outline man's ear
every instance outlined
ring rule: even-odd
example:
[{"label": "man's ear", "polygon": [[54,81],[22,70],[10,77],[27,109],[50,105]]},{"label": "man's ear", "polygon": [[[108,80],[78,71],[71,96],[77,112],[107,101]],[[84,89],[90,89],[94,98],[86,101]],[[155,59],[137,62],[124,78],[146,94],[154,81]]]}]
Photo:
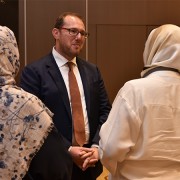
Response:
[{"label": "man's ear", "polygon": [[55,39],[59,39],[59,32],[60,34],[59,29],[55,28],[53,28],[52,33],[52,34],[54,38]]}]

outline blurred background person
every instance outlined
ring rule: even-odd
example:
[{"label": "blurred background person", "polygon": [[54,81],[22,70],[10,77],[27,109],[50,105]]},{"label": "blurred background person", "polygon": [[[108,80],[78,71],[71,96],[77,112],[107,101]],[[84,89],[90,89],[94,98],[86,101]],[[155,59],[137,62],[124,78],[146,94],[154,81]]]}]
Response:
[{"label": "blurred background person", "polygon": [[0,179],[5,180],[14,179],[37,180],[66,180],[71,178],[72,162],[71,158],[64,145],[62,137],[57,132],[52,121],[53,114],[50,111],[37,97],[27,92],[16,86],[15,78],[18,72],[20,66],[18,46],[13,32],[8,28],[4,26],[0,26]]},{"label": "blurred background person", "polygon": [[142,78],[129,81],[120,89],[113,103],[112,109],[109,115],[108,119],[102,127],[100,133],[100,142],[99,147],[100,158],[105,167],[110,171],[109,180],[122,180],[126,179],[131,180],[139,179],[148,180],[152,179],[155,180],[175,180],[180,179],[180,96],[180,29],[178,26],[167,24],[154,29],[150,34],[146,42],[144,52],[144,69],[141,74]]}]

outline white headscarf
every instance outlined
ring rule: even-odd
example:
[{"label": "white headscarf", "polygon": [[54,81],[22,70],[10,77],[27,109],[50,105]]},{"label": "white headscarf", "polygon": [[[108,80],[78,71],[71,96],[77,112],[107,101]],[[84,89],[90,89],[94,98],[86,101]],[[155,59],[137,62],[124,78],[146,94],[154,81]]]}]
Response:
[{"label": "white headscarf", "polygon": [[172,68],[177,69],[180,73],[180,27],[171,24],[167,24],[159,27],[151,31],[151,32],[146,42],[143,57],[144,61],[144,65],[147,69],[141,72],[141,76],[142,76],[150,70],[158,66]]},{"label": "white headscarf", "polygon": [[30,162],[34,156],[41,147],[43,143],[45,138],[47,137],[53,126],[52,119],[52,114],[39,99],[35,96],[31,94],[24,91],[20,88],[15,85],[15,81],[14,79],[19,69],[20,62],[19,61],[19,53],[16,40],[13,32],[8,28],[0,25],[0,179],[5,180],[18,180],[22,179],[28,170]]}]

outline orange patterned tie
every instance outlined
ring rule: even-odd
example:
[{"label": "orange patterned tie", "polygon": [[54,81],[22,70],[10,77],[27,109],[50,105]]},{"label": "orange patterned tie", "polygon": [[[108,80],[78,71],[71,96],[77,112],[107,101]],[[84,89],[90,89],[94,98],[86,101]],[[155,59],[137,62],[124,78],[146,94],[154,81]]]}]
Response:
[{"label": "orange patterned tie", "polygon": [[71,62],[68,62],[69,72],[68,74],[69,78],[69,87],[71,100],[72,116],[74,127],[74,136],[77,143],[82,147],[85,142],[85,128],[83,112],[82,107],[81,98],[79,89],[76,78],[73,71],[73,65],[75,65]]}]

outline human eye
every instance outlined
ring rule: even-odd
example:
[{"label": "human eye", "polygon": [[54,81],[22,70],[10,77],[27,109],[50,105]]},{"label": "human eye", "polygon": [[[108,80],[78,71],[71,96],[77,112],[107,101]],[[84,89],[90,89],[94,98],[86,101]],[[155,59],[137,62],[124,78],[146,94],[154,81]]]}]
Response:
[{"label": "human eye", "polygon": [[88,37],[88,33],[84,31],[81,31],[80,34],[86,38]]},{"label": "human eye", "polygon": [[86,32],[84,31],[82,31],[79,33],[83,36],[85,36]]},{"label": "human eye", "polygon": [[77,30],[79,29],[72,28],[70,29],[69,30],[71,35],[77,35],[79,31]]}]

